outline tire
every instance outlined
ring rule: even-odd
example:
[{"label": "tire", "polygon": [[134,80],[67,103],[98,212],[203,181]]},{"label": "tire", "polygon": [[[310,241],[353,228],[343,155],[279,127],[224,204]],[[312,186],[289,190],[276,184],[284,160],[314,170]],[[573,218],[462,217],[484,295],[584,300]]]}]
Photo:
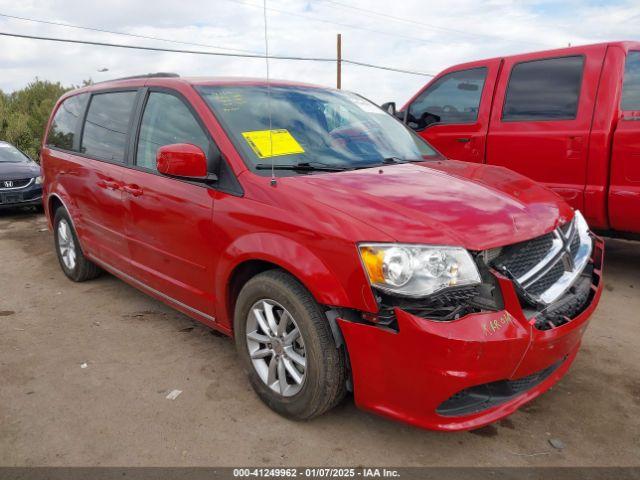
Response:
[{"label": "tire", "polygon": [[[234,315],[234,330],[236,347],[252,386],[260,398],[274,411],[292,420],[306,420],[319,416],[337,405],[346,394],[346,364],[344,350],[336,347],[328,320],[309,292],[292,275],[280,270],[269,270],[255,276],[244,285],[237,299]],[[247,337],[247,328],[252,338],[264,339],[264,329],[253,330],[253,323],[258,324],[254,311],[264,308],[265,316],[268,308],[264,305],[265,301],[273,303],[273,311],[276,318],[280,315],[278,326],[287,318],[284,312],[289,313],[288,333],[282,333],[282,346],[253,340]],[[269,385],[269,377],[273,360],[277,366],[278,381]],[[270,348],[273,353],[262,358],[252,359],[250,349],[257,355]],[[287,347],[287,336],[291,336],[295,327],[301,335]],[[280,382],[282,362],[286,380],[292,384],[284,388]],[[299,385],[292,375],[291,364],[303,378]],[[303,356],[305,363],[304,369],[294,361],[298,352],[297,362]]]},{"label": "tire", "polygon": [[64,274],[70,279],[75,282],[83,282],[98,277],[102,271],[99,267],[85,257],[80,247],[75,229],[67,211],[62,206],[55,211],[53,226],[54,238],[57,257]]}]

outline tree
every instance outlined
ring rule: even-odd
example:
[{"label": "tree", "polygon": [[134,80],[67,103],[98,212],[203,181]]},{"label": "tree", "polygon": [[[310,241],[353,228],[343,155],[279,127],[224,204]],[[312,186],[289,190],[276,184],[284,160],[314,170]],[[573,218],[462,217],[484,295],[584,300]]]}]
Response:
[{"label": "tree", "polygon": [[70,89],[63,86],[58,82],[54,83],[36,79],[24,88],[7,95],[0,90],[0,139],[12,143],[33,158],[38,159],[41,143],[49,116],[56,102],[64,93]]}]

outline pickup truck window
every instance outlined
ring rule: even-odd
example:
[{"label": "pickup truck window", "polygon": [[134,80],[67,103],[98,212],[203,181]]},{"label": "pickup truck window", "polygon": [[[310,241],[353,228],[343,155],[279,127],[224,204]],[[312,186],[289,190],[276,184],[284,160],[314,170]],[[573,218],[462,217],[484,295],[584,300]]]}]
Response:
[{"label": "pickup truck window", "polygon": [[89,95],[85,93],[73,96],[64,100],[58,109],[52,121],[48,135],[46,145],[66,150],[73,150],[74,139],[80,119],[84,111]]},{"label": "pickup truck window", "polygon": [[487,73],[487,69],[483,67],[448,73],[437,80],[418,96],[409,107],[409,121],[417,124],[417,128],[421,129],[432,123],[451,124],[473,123],[477,120],[478,112],[483,88]]},{"label": "pickup truck window", "polygon": [[572,57],[553,58],[524,62],[514,65],[508,84],[502,117],[502,121],[542,121],[575,119],[577,112],[584,62],[584,56],[570,56]]},{"label": "pickup truck window", "polygon": [[87,114],[84,126],[81,148],[81,152],[98,159],[120,163],[124,162],[126,140],[137,92],[132,90],[123,92],[117,92],[96,94],[92,97]]},{"label": "pickup truck window", "polygon": [[640,51],[632,51],[628,53],[625,66],[624,80],[622,98],[622,110],[640,110]]}]

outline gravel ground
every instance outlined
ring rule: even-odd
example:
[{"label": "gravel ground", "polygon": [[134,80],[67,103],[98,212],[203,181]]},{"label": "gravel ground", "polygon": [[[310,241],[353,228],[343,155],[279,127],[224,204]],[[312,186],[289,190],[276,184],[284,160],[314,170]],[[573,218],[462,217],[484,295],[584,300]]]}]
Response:
[{"label": "gravel ground", "polygon": [[[281,418],[261,403],[240,371],[231,340],[219,336],[110,275],[77,285],[64,278],[54,254],[52,237],[41,214],[0,211],[0,466],[170,466],[210,465],[223,466],[259,465],[442,466],[589,466],[640,465],[640,243],[608,240],[605,267],[606,289],[571,371],[557,386],[504,421],[474,432],[446,433],[423,431],[356,410],[350,397],[329,414],[308,423],[296,423]],[[183,391],[174,401],[164,398],[174,389]]]}]

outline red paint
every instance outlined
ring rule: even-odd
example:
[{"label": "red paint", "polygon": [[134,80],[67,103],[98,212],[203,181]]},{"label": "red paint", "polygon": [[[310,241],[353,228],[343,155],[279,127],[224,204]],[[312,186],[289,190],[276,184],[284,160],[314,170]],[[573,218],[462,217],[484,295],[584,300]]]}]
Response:
[{"label": "red paint", "polygon": [[[115,87],[138,88],[154,85],[181,95],[207,129],[241,187],[241,195],[137,167],[114,164],[46,147],[42,148],[45,208],[51,222],[51,201],[61,200],[69,211],[85,255],[125,281],[213,328],[232,335],[233,296],[229,285],[236,270],[249,261],[269,262],[286,270],[299,279],[320,304],[376,314],[378,307],[355,248],[358,242],[412,242],[455,245],[477,250],[510,244],[544,234],[572,217],[571,208],[554,193],[522,176],[500,167],[449,161],[429,161],[353,171],[282,177],[272,186],[269,176],[260,176],[249,170],[222,128],[193,86],[204,83],[260,83],[256,81],[165,79],[132,79],[82,88],[84,93]],[[588,318],[597,303],[601,285],[588,310],[552,335],[536,334],[523,316],[509,280],[501,280],[507,310],[516,321],[491,338],[484,337],[479,323],[499,317],[505,312],[475,314],[444,324],[420,319],[398,310],[400,333],[392,333],[375,327],[340,321],[353,368],[356,403],[365,408],[424,427],[450,430],[478,426],[508,414],[559,379],[573,358]],[[434,416],[433,408],[458,389],[481,382],[505,378],[552,363],[565,353],[570,359],[542,385],[509,403],[470,419],[444,419]],[[161,171],[174,175],[201,176],[201,153],[188,144],[162,148],[157,162]]]},{"label": "red paint", "polygon": [[[625,61],[628,51],[640,51],[640,42],[613,42],[517,55],[456,65],[441,72],[403,107],[405,111],[421,93],[446,74],[481,67],[488,69],[476,121],[468,124],[432,124],[418,133],[440,150],[447,157],[459,160],[505,166],[544,184],[557,192],[573,207],[581,210],[593,229],[640,233],[640,121],[640,111],[622,111],[621,98]],[[502,121],[502,114],[509,78],[514,66],[523,62],[577,55],[582,55],[585,61],[576,119],[545,121]]]},{"label": "red paint", "polygon": [[[433,322],[416,317],[397,309],[399,332],[341,320],[340,325],[348,346],[353,374],[355,402],[363,409],[424,428],[439,430],[465,430],[478,428],[512,413],[525,403],[545,392],[565,374],[576,356],[584,331],[602,292],[603,282],[599,282],[589,307],[569,323],[549,331],[538,331],[524,317],[511,283],[505,280],[502,285],[505,296],[505,311],[469,315],[453,322]],[[507,402],[479,413],[465,416],[445,417],[436,413],[436,407],[455,393],[472,386],[505,379],[517,379],[555,364],[565,358],[564,363],[540,384]],[[489,337],[481,328],[484,323],[500,319],[506,310],[515,320]],[[602,258],[602,242],[598,240],[594,260],[600,268]]]},{"label": "red paint", "polygon": [[159,172],[165,175],[170,176],[193,178],[203,178],[207,176],[207,166],[205,153],[197,146],[189,144],[175,144],[163,146],[159,148],[157,154],[157,168]]}]

